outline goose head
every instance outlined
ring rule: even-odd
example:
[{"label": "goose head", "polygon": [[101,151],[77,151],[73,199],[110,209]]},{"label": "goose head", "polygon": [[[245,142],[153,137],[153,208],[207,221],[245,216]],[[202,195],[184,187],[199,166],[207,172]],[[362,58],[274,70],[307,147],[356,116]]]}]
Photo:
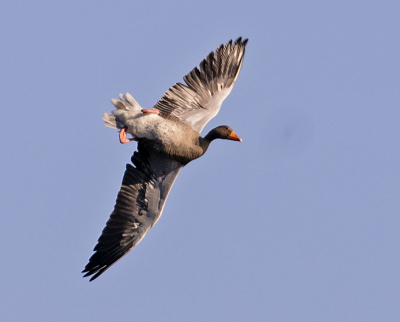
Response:
[{"label": "goose head", "polygon": [[242,139],[236,135],[236,133],[229,126],[223,125],[215,128],[210,131],[205,137],[206,140],[210,142],[214,140],[215,139],[225,139],[242,142]]}]

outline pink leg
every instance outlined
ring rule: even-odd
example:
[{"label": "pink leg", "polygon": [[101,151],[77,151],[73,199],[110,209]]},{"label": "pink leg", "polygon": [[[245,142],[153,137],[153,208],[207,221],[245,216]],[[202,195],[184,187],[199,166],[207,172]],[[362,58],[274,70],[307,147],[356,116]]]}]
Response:
[{"label": "pink leg", "polygon": [[130,143],[128,142],[134,141],[138,141],[138,139],[136,137],[132,138],[127,138],[127,134],[126,132],[127,128],[125,127],[121,129],[119,133],[119,139],[121,144]]},{"label": "pink leg", "polygon": [[145,114],[159,114],[159,110],[155,109],[142,109],[141,111]]}]

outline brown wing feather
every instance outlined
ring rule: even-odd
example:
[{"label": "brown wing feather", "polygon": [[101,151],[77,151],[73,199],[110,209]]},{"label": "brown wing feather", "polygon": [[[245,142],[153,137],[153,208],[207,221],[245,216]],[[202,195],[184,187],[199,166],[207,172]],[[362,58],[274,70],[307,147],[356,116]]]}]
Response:
[{"label": "brown wing feather", "polygon": [[158,102],[154,107],[164,114],[171,114],[178,117],[183,121],[187,123],[195,130],[200,133],[203,128],[218,112],[223,101],[229,94],[238,76],[243,61],[247,39],[243,40],[239,37],[232,46],[232,40],[226,44],[219,46],[215,52],[211,52],[200,64],[200,70],[196,67],[183,78],[186,84],[178,83],[171,87]]}]

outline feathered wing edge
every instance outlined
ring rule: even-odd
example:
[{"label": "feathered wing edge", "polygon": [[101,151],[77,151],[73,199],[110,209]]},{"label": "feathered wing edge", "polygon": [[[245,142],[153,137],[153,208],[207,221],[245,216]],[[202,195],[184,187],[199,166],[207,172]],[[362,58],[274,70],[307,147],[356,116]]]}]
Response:
[{"label": "feathered wing edge", "polygon": [[[200,132],[206,123],[217,114],[221,105],[223,100],[228,96],[239,74],[243,61],[246,46],[248,39],[242,40],[240,36],[232,46],[232,39],[224,45],[220,45],[215,52],[211,52],[200,64],[200,70],[196,67],[183,78],[186,84],[178,83],[171,87],[157,103],[154,107],[164,114],[172,114],[180,118],[188,123],[196,130]],[[205,116],[195,116],[199,113],[206,114]]]},{"label": "feathered wing edge", "polygon": [[90,258],[88,263],[82,273],[86,273],[84,277],[93,275],[90,280],[94,280],[137,245],[145,235],[157,221],[161,215],[165,201],[176,177],[182,167],[178,162],[171,161],[152,155],[148,157],[143,153],[135,152],[132,158],[132,162],[135,166],[128,164],[123,178],[122,186],[118,194],[114,210],[111,214],[94,249],[94,253]]}]

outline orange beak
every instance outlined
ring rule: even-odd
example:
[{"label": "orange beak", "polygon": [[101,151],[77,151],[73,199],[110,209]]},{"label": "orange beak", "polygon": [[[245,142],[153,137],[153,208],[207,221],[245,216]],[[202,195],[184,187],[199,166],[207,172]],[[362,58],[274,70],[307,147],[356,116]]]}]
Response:
[{"label": "orange beak", "polygon": [[229,140],[239,141],[242,142],[242,139],[236,135],[236,134],[233,130],[230,135],[228,137]]}]

